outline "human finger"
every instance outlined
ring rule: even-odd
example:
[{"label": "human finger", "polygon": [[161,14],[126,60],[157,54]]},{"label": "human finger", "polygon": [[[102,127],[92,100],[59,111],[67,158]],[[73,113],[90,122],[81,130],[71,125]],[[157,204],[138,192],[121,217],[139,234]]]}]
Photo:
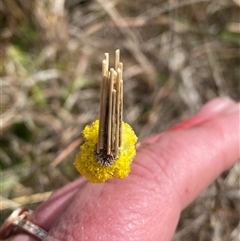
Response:
[{"label": "human finger", "polygon": [[[84,178],[80,178],[66,185],[53,193],[46,202],[44,202],[36,208],[28,220],[35,224],[47,231],[51,228],[54,223],[58,218],[59,215],[64,211],[76,194],[86,183],[86,179]],[[32,236],[27,233],[21,233],[13,237],[12,241],[37,241],[39,240]]]},{"label": "human finger", "polygon": [[[202,107],[194,116],[190,117],[175,125],[169,129],[170,131],[180,129],[186,129],[199,124],[207,120],[223,113],[237,103],[227,97],[220,97],[212,100]],[[144,145],[155,142],[162,133],[159,133],[146,138],[138,144],[138,148],[142,145]]]},{"label": "human finger", "polygon": [[238,111],[239,105],[235,104],[232,112],[228,109],[228,114],[218,116],[208,120],[192,128],[166,132],[155,142],[147,146],[140,148],[132,166],[132,171],[129,177],[123,180],[114,179],[102,184],[95,184],[87,183],[75,197],[51,230],[46,241],[65,240],[139,240],[171,240],[173,234],[176,227],[181,210],[192,201],[220,174],[234,164],[239,157],[239,138],[237,130],[239,126],[239,115]]}]

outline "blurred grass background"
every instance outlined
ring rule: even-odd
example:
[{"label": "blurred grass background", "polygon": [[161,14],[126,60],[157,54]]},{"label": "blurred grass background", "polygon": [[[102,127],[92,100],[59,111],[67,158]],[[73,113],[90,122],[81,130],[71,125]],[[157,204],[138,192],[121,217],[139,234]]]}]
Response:
[{"label": "blurred grass background", "polygon": [[[133,127],[140,139],[166,129],[183,119],[193,114],[206,102],[218,96],[229,96],[235,100],[239,100],[240,58],[240,0],[146,0],[130,1],[108,0],[45,0],[41,1],[15,0],[1,0],[0,5],[1,44],[0,49],[1,63],[0,67],[1,81],[1,153],[0,157],[1,199],[1,223],[18,205],[26,205],[33,209],[50,195],[52,191],[73,180],[79,176],[72,164],[79,145],[82,141],[81,132],[85,125],[90,123],[97,118],[99,107],[99,92],[101,76],[101,63],[105,52],[109,52],[111,61],[117,48],[121,49],[121,60],[124,65],[124,119]],[[239,222],[240,204],[240,168],[239,163],[225,173],[189,207],[182,214],[174,241],[189,241],[193,240],[210,241],[239,241],[240,226]]]}]

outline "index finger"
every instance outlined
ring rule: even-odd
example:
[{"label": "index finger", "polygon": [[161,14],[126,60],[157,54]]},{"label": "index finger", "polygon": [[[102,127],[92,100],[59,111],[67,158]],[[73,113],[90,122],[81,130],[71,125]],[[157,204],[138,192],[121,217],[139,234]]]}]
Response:
[{"label": "index finger", "polygon": [[164,133],[156,142],[140,149],[133,164],[131,174],[127,179],[121,180],[114,180],[98,185],[89,183],[80,191],[56,224],[51,231],[48,240],[99,240],[158,240],[160,236],[162,240],[170,240],[176,227],[181,210],[192,201],[222,172],[231,166],[239,157],[239,137],[237,131],[239,124],[239,117],[237,112],[227,115],[223,115],[205,122],[195,127],[185,130],[181,130]]}]

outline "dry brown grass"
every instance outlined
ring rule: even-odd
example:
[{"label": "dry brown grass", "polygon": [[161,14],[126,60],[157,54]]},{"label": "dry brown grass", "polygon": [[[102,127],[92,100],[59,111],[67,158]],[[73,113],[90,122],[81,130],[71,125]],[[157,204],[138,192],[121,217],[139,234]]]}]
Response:
[{"label": "dry brown grass", "polygon": [[[124,119],[133,126],[140,139],[151,134],[164,130],[173,124],[195,113],[205,103],[216,96],[229,96],[239,101],[239,70],[240,4],[238,0],[193,0],[171,1],[152,0],[144,1],[76,0],[40,1],[2,0],[0,4],[1,33],[1,62],[0,69],[1,77],[1,120],[2,124],[0,165],[2,203],[1,208],[1,222],[16,206],[24,204],[32,208],[48,197],[52,191],[73,180],[78,176],[72,164],[79,145],[82,141],[80,133],[85,125],[92,122],[98,116],[101,63],[104,52],[114,53],[115,49],[121,49],[121,59],[124,64],[125,97],[124,108]],[[183,212],[174,240],[229,241],[239,241],[240,189],[239,185],[240,167],[238,162],[230,171],[225,173],[189,207]]]}]

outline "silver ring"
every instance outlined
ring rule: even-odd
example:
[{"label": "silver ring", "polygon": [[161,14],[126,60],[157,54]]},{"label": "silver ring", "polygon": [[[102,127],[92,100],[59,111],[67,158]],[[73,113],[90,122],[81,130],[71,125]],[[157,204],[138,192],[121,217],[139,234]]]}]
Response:
[{"label": "silver ring", "polygon": [[38,226],[27,220],[29,212],[30,211],[26,207],[22,207],[17,209],[7,218],[3,224],[0,229],[0,240],[4,240],[8,238],[12,235],[16,234],[22,231],[28,233],[41,240],[45,239],[48,235],[48,232]]}]

